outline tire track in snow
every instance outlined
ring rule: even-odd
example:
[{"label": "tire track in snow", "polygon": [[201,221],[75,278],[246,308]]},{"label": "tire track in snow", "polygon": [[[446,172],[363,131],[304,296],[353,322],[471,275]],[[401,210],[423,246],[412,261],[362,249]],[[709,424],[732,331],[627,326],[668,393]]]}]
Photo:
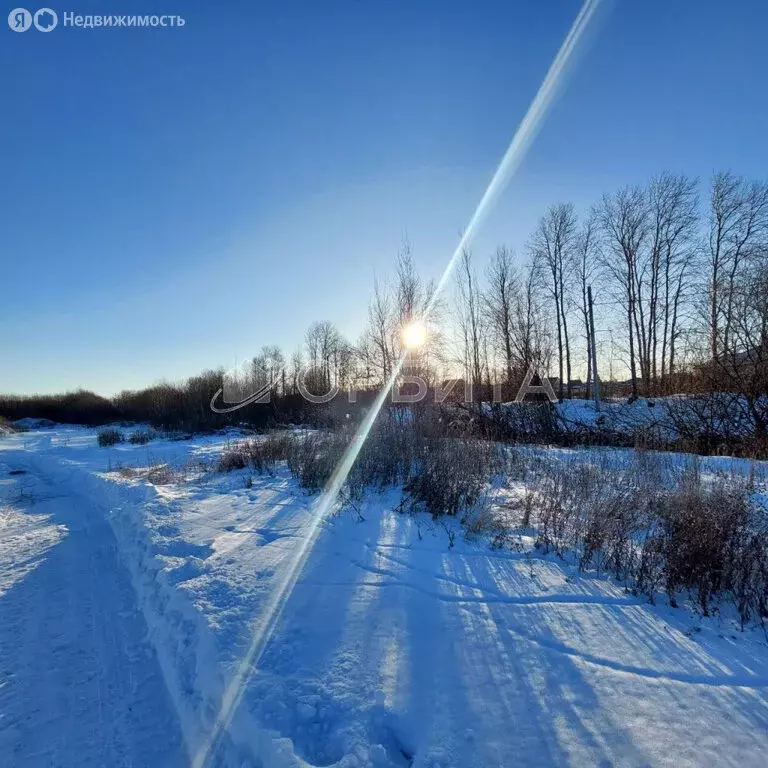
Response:
[{"label": "tire track in snow", "polygon": [[[106,520],[86,497],[66,494],[46,495],[54,481],[36,466],[27,476],[34,481],[32,501],[19,509],[67,527],[65,535],[39,558],[39,562],[0,597],[0,720],[0,750],[3,765],[46,768],[105,767],[181,768],[188,761],[175,710],[168,696],[156,658],[147,639],[147,628],[137,604],[129,575],[119,559],[116,540]],[[37,464],[26,457],[18,457],[26,465]]]}]

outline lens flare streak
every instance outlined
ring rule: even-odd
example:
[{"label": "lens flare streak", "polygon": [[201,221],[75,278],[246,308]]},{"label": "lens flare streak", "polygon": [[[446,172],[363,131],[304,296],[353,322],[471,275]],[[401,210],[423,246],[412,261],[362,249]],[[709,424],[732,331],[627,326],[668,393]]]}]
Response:
[{"label": "lens flare streak", "polygon": [[[339,493],[389,393],[400,374],[408,352],[406,347],[389,378],[366,415],[319,498],[314,502],[307,534],[285,565],[284,574],[255,625],[249,647],[228,685],[222,698],[220,709],[209,734],[192,760],[192,768],[203,768],[219,737],[229,726],[242,698],[248,680],[255,672],[262,654],[282,615],[287,599],[292,591],[319,533],[323,521],[336,505]],[[475,232],[517,169],[537,132],[572,60],[575,50],[602,0],[586,0],[580,10],[502,159],[431,296],[420,321],[424,323],[434,309],[437,299],[444,289],[463,250],[468,246]]]}]

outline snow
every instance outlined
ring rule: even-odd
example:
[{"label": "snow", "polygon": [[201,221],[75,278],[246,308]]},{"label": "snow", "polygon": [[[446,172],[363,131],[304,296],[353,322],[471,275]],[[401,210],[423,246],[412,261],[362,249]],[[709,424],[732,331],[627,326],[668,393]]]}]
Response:
[{"label": "snow", "polygon": [[37,418],[25,417],[13,422],[13,426],[24,430],[33,429],[49,428],[55,426],[55,422],[44,418]]},{"label": "snow", "polygon": [[630,436],[640,432],[658,439],[660,444],[673,442],[684,435],[709,434],[721,437],[746,437],[754,432],[754,422],[746,402],[742,397],[726,393],[715,393],[708,396],[686,395],[673,395],[651,399],[641,397],[632,402],[621,400],[602,401],[599,413],[591,400],[564,400],[555,404],[555,411],[559,425],[565,432],[577,433],[597,430],[607,434]]},{"label": "snow", "polygon": [[[119,561],[116,542],[101,511],[93,507],[84,496],[62,489],[42,475],[26,474],[3,483],[4,510],[0,522],[0,750],[3,766],[87,767],[155,765],[184,766],[179,729],[135,600],[129,575]],[[7,465],[0,461],[0,477],[7,478]]]},{"label": "snow", "polygon": [[[425,516],[396,513],[401,493],[391,489],[327,519],[256,670],[248,672],[243,699],[225,735],[217,741],[208,766],[295,766],[471,768],[518,765],[763,765],[768,751],[768,644],[759,627],[739,633],[726,618],[706,618],[634,597],[612,580],[583,575],[552,556],[492,548],[457,534],[452,548],[446,528]],[[305,495],[283,468],[271,476],[251,476],[247,470],[220,475],[210,469],[228,437],[216,436],[99,448],[92,430],[59,427],[0,438],[0,754],[13,765],[103,765],[164,766],[189,764],[211,733],[228,682],[236,673],[260,618],[311,518],[313,497]],[[727,460],[706,459],[702,466],[716,471]],[[559,451],[564,460],[578,460],[579,452]]]}]

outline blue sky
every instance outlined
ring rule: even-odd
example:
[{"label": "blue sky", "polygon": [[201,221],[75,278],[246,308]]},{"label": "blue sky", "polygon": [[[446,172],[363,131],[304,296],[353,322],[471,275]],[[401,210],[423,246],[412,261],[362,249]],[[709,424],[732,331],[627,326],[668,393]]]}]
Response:
[{"label": "blue sky", "polygon": [[[438,276],[578,10],[579,2],[376,0],[305,2],[102,2],[58,6],[60,26],[50,33],[0,31],[0,67],[3,101],[0,123],[0,391],[50,392],[82,386],[107,394],[242,361],[268,342],[292,352],[313,320],[331,319],[354,341],[362,328],[374,274],[387,275],[405,233],[424,276]],[[479,265],[500,241],[521,249],[536,219],[550,202],[571,200],[582,210],[601,194],[665,169],[706,177],[717,168],[763,178],[768,170],[768,3],[615,0],[606,3],[575,68],[519,171],[475,242]],[[182,29],[83,30],[60,25],[63,13],[180,13],[187,21]]]}]

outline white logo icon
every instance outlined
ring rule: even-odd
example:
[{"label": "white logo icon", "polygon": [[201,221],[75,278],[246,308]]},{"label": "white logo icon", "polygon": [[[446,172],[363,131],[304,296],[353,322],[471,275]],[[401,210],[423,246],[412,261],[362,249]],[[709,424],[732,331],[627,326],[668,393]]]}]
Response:
[{"label": "white logo icon", "polygon": [[37,30],[44,32],[50,32],[57,26],[58,20],[56,12],[49,8],[41,8],[34,14],[34,24]]},{"label": "white logo icon", "polygon": [[32,24],[32,15],[26,8],[16,8],[11,10],[8,16],[8,24],[11,30],[18,32],[23,32],[28,30]]}]

